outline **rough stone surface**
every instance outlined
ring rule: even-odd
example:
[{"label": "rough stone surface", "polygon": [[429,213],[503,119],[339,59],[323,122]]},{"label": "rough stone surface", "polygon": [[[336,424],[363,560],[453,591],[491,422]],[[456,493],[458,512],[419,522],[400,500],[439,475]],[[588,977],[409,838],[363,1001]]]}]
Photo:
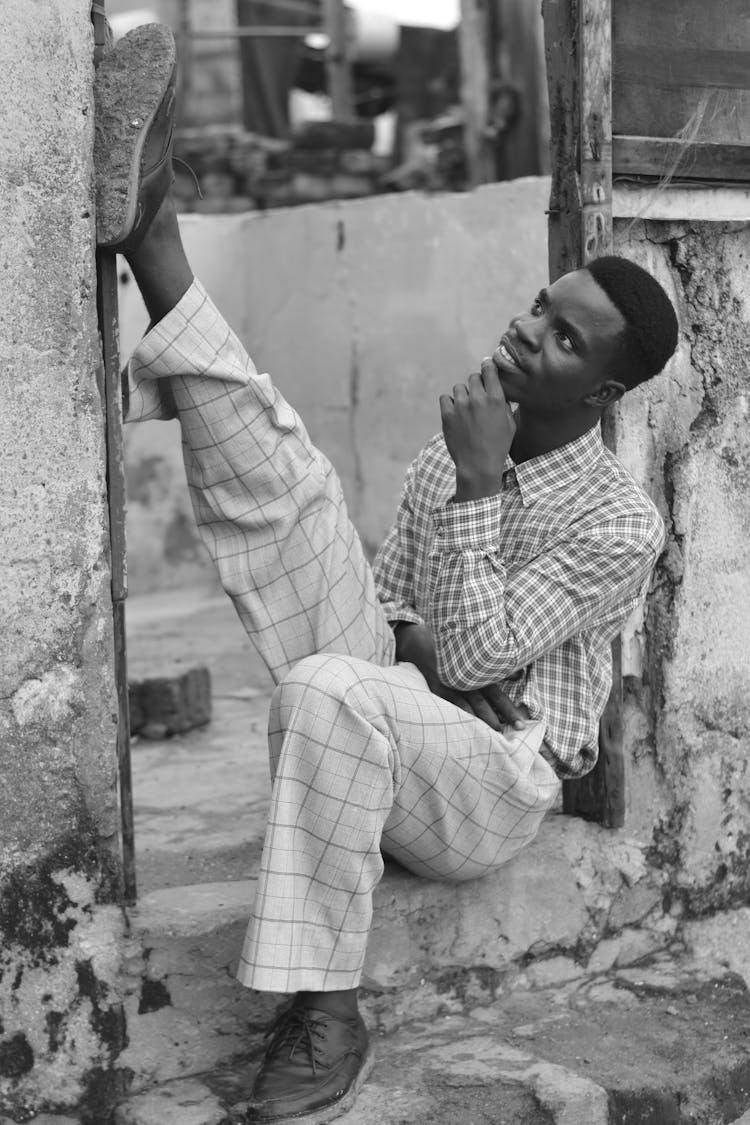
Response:
[{"label": "rough stone surface", "polygon": [[[31,1125],[81,1125],[81,1119],[78,1117],[55,1115],[43,1113],[34,1117],[31,1122]],[[16,1125],[16,1123],[9,1118],[0,1116],[0,1125]]]},{"label": "rough stone surface", "polygon": [[31,1119],[37,1110],[65,1116],[76,1105],[102,1118],[113,1094],[108,1074],[124,1037],[118,978],[122,915],[111,903],[117,892],[116,707],[113,672],[108,532],[91,190],[93,41],[88,1],[55,0],[39,5],[12,0],[3,4],[0,64],[3,134],[0,157],[3,286],[0,298],[0,473],[3,484],[0,512],[0,742],[1,750],[0,819],[0,1112],[18,1121]]},{"label": "rough stone surface", "polygon": [[157,1125],[200,1125],[221,1125],[226,1119],[226,1112],[210,1089],[197,1080],[185,1080],[135,1097],[116,1111],[113,1125]]}]

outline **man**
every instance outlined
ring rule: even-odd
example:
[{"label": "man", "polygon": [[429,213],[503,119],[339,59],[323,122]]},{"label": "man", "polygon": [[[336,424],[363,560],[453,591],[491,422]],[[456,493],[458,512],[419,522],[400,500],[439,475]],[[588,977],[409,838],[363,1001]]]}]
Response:
[{"label": "man", "polygon": [[600,441],[600,414],[629,388],[661,370],[676,346],[677,322],[670,301],[653,278],[627,261],[607,257],[546,287],[511,324],[481,370],[440,398],[442,429],[409,468],[396,521],[371,571],[347,516],[337,476],[266,374],[261,376],[202,288],[187,263],[169,193],[174,66],[171,38],[154,28],[132,32],[100,66],[97,82],[97,179],[100,241],[125,251],[152,321],[129,366],[129,418],[180,417],[188,481],[198,524],[243,623],[278,683],[271,705],[269,739],[273,792],[259,881],[238,975],[251,988],[294,994],[273,1027],[247,1120],[328,1122],[349,1107],[371,1064],[367,1033],[357,1009],[357,993],[371,920],[372,892],[383,870],[382,851],[425,877],[464,880],[497,868],[531,840],[559,790],[559,778],[583,775],[595,762],[598,723],[611,682],[609,643],[642,595],[663,544],[663,525],[653,505]]}]

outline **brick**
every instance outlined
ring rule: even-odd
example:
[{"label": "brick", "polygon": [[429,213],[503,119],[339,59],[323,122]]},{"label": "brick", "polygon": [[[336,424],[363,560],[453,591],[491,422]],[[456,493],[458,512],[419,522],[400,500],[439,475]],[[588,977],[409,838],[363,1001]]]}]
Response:
[{"label": "brick", "polygon": [[372,181],[368,176],[339,173],[330,179],[330,191],[337,198],[356,198],[372,194],[374,189]]},{"label": "brick", "polygon": [[186,667],[176,665],[159,675],[129,680],[129,691],[132,734],[141,733],[145,737],[158,738],[192,729],[207,724],[211,718],[211,682],[208,668],[201,665]]},{"label": "brick", "polygon": [[344,154],[340,154],[336,149],[316,149],[294,148],[279,158],[281,163],[293,171],[318,175],[331,175],[336,171],[339,165],[339,157],[343,158]]},{"label": "brick", "polygon": [[295,199],[300,202],[304,201],[317,202],[328,200],[336,195],[331,178],[299,172],[293,177],[293,190]]}]

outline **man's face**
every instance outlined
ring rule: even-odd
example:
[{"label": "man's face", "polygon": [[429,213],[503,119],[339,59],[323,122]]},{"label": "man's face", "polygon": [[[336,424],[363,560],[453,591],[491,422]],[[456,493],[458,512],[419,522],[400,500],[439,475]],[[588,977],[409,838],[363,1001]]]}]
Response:
[{"label": "man's face", "polygon": [[557,413],[569,409],[609,380],[614,378],[613,364],[619,336],[626,326],[623,316],[587,271],[579,270],[565,275],[539,294],[528,311],[513,318],[493,357],[506,398],[537,414]]}]

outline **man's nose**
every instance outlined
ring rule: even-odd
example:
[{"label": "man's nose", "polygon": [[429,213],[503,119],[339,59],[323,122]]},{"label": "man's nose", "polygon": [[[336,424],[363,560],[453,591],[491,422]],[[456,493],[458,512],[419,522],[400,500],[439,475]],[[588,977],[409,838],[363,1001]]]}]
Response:
[{"label": "man's nose", "polygon": [[540,347],[543,329],[541,317],[533,317],[528,314],[519,314],[512,323],[512,326],[518,339],[530,350],[536,350]]}]

